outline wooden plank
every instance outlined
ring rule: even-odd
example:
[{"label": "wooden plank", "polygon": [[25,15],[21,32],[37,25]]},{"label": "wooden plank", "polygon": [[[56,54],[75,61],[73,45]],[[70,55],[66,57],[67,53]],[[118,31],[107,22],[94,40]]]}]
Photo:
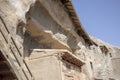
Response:
[{"label": "wooden plank", "polygon": [[[17,47],[12,44],[16,44],[11,42],[11,49],[15,52],[13,52],[15,56],[18,61],[19,64],[22,68],[22,70],[25,75],[28,79],[28,80],[32,80],[31,77],[32,79],[32,74],[28,68],[28,67],[25,62],[23,58],[24,57],[20,57],[22,56],[18,55],[17,56],[18,52],[16,48]],[[26,68],[27,68],[27,72],[23,69]],[[29,71],[29,75],[28,73]],[[12,47],[13,47],[13,48],[12,49]],[[23,61],[24,61],[24,62],[23,63]],[[24,66],[24,67],[23,68],[23,66]]]},{"label": "wooden plank", "polygon": [[3,45],[0,41],[0,51],[3,53],[5,54],[3,54],[6,59],[9,64],[10,62],[10,65],[15,73],[16,75],[17,73],[16,77],[17,75],[18,80],[22,80],[21,76],[20,76],[16,67],[15,64],[14,64],[12,59],[10,58],[12,57],[8,57],[10,56],[6,53],[8,53],[6,49],[5,51],[5,47],[1,46],[2,45]]},{"label": "wooden plank", "polygon": [[66,8],[68,9],[72,9],[74,8],[70,5],[67,5]]},{"label": "wooden plank", "polygon": [[6,41],[7,43],[9,39],[6,38],[8,38],[8,34],[9,34],[7,30],[5,28],[0,19],[0,30]]},{"label": "wooden plank", "polygon": [[34,78],[28,66],[26,65],[30,65],[25,61],[28,59],[24,59],[24,64],[25,62],[26,67],[28,70],[30,77],[29,79],[32,80],[34,80]]},{"label": "wooden plank", "polygon": [[67,5],[71,5],[71,2],[69,1],[63,4]]},{"label": "wooden plank", "polygon": [[10,33],[2,17],[0,15],[0,21],[4,26],[6,29],[8,33]]},{"label": "wooden plank", "polygon": [[[2,37],[2,39],[0,39],[0,46],[1,48],[5,53],[4,57],[5,55],[6,57],[6,58],[8,61],[12,66],[12,67],[17,75],[18,78],[21,80],[22,78],[21,76],[19,75],[19,78],[18,75],[19,74],[23,74],[21,75],[26,77],[23,78],[23,79],[24,80],[32,80],[31,77],[32,79],[32,74],[28,68],[28,67],[25,63],[24,61],[23,63],[24,58],[23,60],[23,55],[21,51],[19,49],[19,45],[17,45],[13,36],[11,36],[11,34],[9,30],[1,16],[0,17],[0,25],[1,23],[0,30],[0,38]],[[15,68],[17,68],[15,65],[13,60],[10,55],[12,55],[10,54],[14,55],[14,56],[16,60],[19,65],[20,71],[19,71]],[[23,65],[25,66],[27,71],[25,71]],[[12,52],[8,52],[10,51],[10,47],[11,47]],[[28,74],[29,71],[29,76]]]},{"label": "wooden plank", "polygon": [[[14,43],[11,42],[11,47],[10,45],[13,55],[14,53],[14,55],[16,59],[19,64],[20,67],[21,65],[21,71],[22,69],[21,73],[22,71],[25,77],[26,76],[27,79],[29,80],[30,77],[31,79],[31,77],[27,75],[26,71],[25,71],[23,66],[27,67],[26,66],[25,63],[23,61],[23,56],[22,58],[19,54],[18,56],[18,52],[15,46],[14,47]],[[28,70],[28,68],[26,69]],[[30,71],[28,71],[28,72],[29,72]]]},{"label": "wooden plank", "polygon": [[17,44],[16,43],[14,38],[12,36],[11,39],[17,50],[20,56],[23,57],[23,55],[19,49]]},{"label": "wooden plank", "polygon": [[20,79],[21,80],[23,78],[19,78],[22,76],[20,76],[16,67],[13,60],[10,56],[10,53],[8,48],[6,47],[8,47],[4,40],[3,41],[3,37],[4,36],[0,35],[1,39],[0,37],[0,50],[5,54],[3,54],[6,59],[10,64],[12,68],[16,74],[19,80]]},{"label": "wooden plank", "polygon": [[15,39],[14,39],[9,30],[1,16],[0,17],[0,30],[2,33],[6,41],[9,43],[9,41],[10,37],[13,41],[13,42],[17,49],[20,55],[22,56],[22,52],[19,50],[18,45],[16,45]]},{"label": "wooden plank", "polygon": [[74,12],[74,10],[72,9],[67,10],[71,13],[72,12]]},{"label": "wooden plank", "polygon": [[20,66],[19,71],[23,78],[24,76],[25,80],[29,80],[27,79],[28,77],[26,75],[26,74],[23,69],[22,66],[24,65],[23,60],[20,56],[21,55],[17,55],[18,53],[16,49],[14,48],[16,47],[12,47],[11,50],[16,59],[16,60],[19,65]]}]

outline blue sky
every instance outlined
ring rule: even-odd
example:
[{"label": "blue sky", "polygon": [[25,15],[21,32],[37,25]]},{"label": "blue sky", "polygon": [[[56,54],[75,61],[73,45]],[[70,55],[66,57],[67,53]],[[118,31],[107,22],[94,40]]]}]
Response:
[{"label": "blue sky", "polygon": [[87,33],[100,39],[113,45],[119,46],[120,48],[120,0],[72,0],[72,2],[73,4],[80,21],[81,21],[82,24]]}]

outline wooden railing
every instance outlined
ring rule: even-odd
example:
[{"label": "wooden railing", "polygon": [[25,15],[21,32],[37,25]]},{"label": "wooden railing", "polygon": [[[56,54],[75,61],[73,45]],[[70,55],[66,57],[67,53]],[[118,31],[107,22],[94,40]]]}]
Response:
[{"label": "wooden railing", "polygon": [[16,75],[18,79],[19,80],[34,80],[33,76],[28,67],[26,63],[24,57],[23,59],[23,55],[22,53],[19,49],[17,43],[16,45],[15,39],[11,34],[11,33],[5,23],[1,16],[0,17],[0,49],[6,59],[9,63],[12,69]]}]

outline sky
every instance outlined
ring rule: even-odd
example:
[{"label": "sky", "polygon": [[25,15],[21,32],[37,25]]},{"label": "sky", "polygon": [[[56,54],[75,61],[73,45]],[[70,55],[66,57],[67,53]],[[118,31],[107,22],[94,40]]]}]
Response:
[{"label": "sky", "polygon": [[86,32],[92,36],[93,36],[102,40],[113,45],[118,46],[120,47],[120,0],[72,0],[72,2],[73,4],[78,17],[83,27],[86,31]]}]

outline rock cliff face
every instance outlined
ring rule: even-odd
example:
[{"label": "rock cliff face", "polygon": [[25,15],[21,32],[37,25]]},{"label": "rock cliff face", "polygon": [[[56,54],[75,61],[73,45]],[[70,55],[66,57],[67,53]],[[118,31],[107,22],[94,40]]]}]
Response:
[{"label": "rock cliff face", "polygon": [[[105,53],[103,61],[104,63],[104,64],[100,66],[103,66],[101,72],[101,73],[106,74],[105,77],[107,75],[108,77],[108,75],[112,77],[116,77],[114,78],[118,80],[120,79],[119,74],[119,66],[118,68],[119,64],[120,59],[119,61],[120,57],[119,58],[120,54],[120,48],[118,47],[116,47],[105,42],[95,38],[91,37],[92,40],[98,45],[101,50],[102,51],[101,45],[103,48],[103,46],[107,48],[105,49],[109,49],[108,50],[106,53],[104,52],[101,53]],[[101,59],[100,63],[102,61]]]},{"label": "rock cliff face", "polygon": [[[56,80],[109,80],[120,80],[120,48],[112,46],[112,45],[90,36],[85,32],[80,23],[75,12],[71,2],[70,0],[0,0],[0,52],[5,58],[7,62],[8,62],[13,74],[15,75],[17,80],[51,80],[49,79]],[[10,74],[6,74],[9,76],[3,76],[2,68],[0,68],[0,79],[5,80],[11,79]],[[53,72],[52,74],[50,73]]]}]

